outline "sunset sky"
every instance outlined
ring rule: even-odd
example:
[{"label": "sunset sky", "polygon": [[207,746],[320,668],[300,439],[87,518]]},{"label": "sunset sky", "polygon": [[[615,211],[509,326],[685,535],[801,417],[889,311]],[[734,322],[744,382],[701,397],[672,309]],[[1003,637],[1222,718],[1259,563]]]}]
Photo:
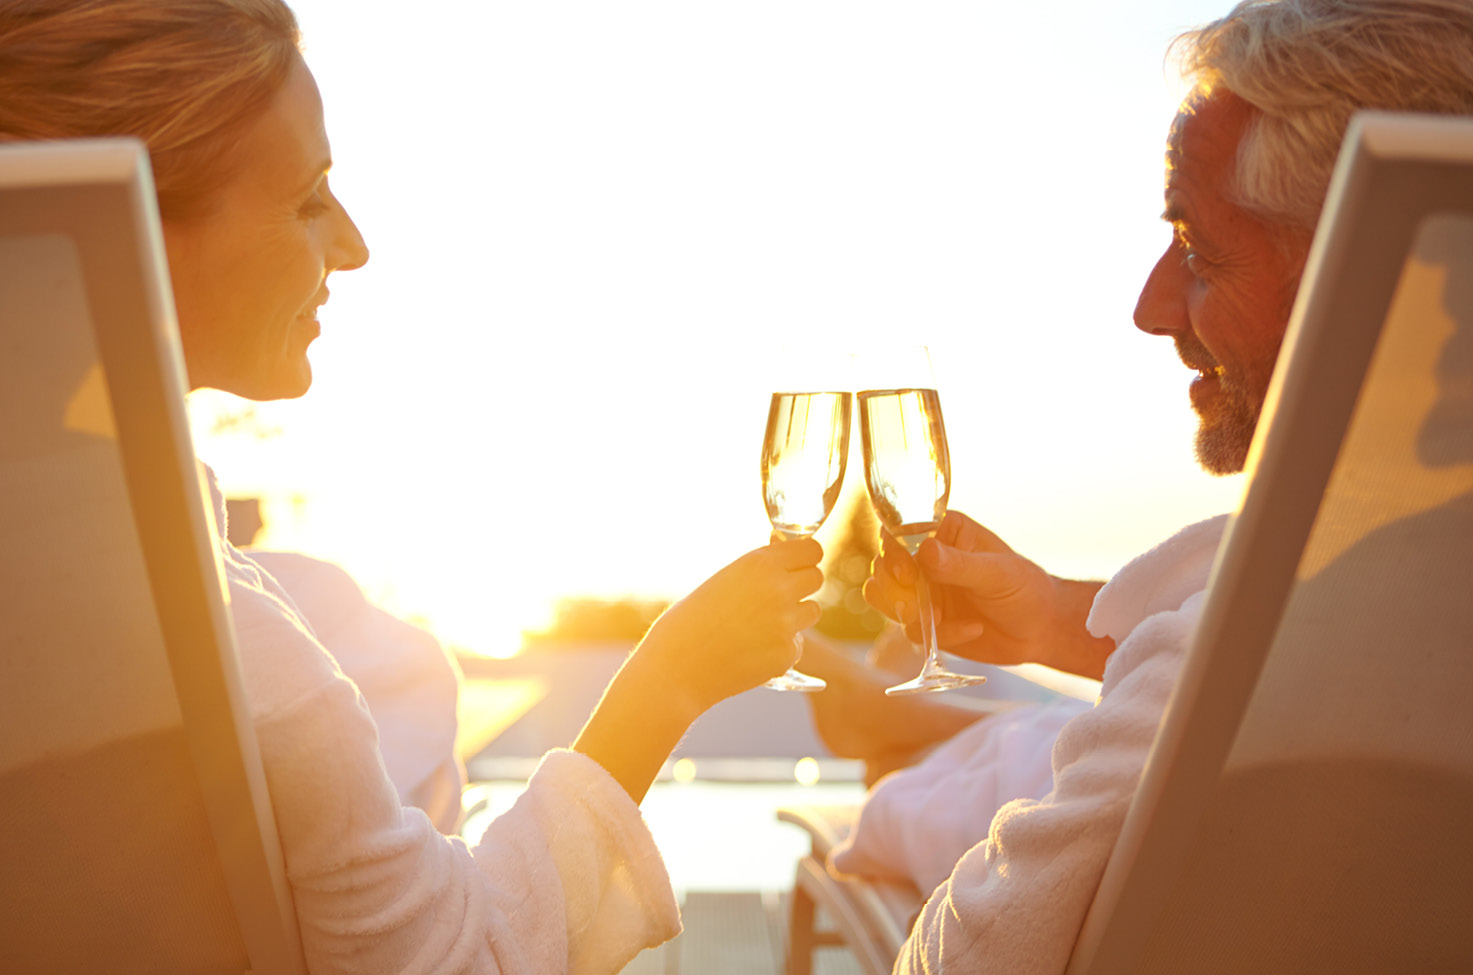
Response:
[{"label": "sunset sky", "polygon": [[[306,398],[257,408],[256,425],[273,435],[210,432],[210,416],[242,404],[197,395],[197,445],[232,494],[266,496],[269,531],[262,542],[340,561],[389,609],[429,621],[448,642],[504,654],[523,628],[542,626],[557,595],[676,597],[767,536],[757,461],[769,392],[857,353],[917,342],[931,347],[953,458],[952,506],[978,518],[1050,570],[1101,577],[1186,523],[1233,507],[1242,485],[1202,474],[1192,460],[1187,371],[1167,341],[1135,331],[1130,316],[1140,286],[1169,236],[1160,218],[1164,135],[1182,91],[1163,55],[1179,30],[1226,12],[1226,0],[1049,3],[627,0],[435,0],[392,8],[349,0],[298,0],[308,59],[323,92],[335,160],[332,181],[373,250],[366,269],[332,277]],[[847,490],[859,490],[859,467],[852,456]]]}]

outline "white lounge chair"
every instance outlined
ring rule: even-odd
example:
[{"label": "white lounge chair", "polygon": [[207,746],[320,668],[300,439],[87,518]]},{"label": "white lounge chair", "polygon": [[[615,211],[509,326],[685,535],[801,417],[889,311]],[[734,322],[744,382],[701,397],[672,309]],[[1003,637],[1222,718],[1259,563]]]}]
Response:
[{"label": "white lounge chair", "polygon": [[[834,875],[826,869],[829,854],[851,830],[857,812],[853,806],[791,806],[778,809],[777,819],[799,826],[809,834],[811,850],[799,860],[789,905],[786,962],[786,975],[812,975],[815,949],[843,945],[851,951],[863,975],[884,975],[889,972],[924,900],[923,894],[912,885]],[[819,910],[828,918],[829,926],[820,928],[818,922]]]},{"label": "white lounge chair", "polygon": [[[1249,488],[1220,548],[1201,622],[1121,835],[1069,962],[1069,975],[1135,973],[1473,972],[1473,646],[1473,120],[1368,114],[1357,118],[1346,139],[1249,462]],[[895,958],[894,926],[883,919],[842,929],[857,958]],[[859,916],[852,906],[871,894],[861,883],[805,885],[806,860],[797,880],[831,915]],[[885,962],[863,962],[865,972],[886,970]]]},{"label": "white lounge chair", "polygon": [[205,504],[183,409],[184,378],[147,155],[135,141],[0,146],[0,560],[0,964],[0,972],[305,973],[291,897],[240,679],[213,541],[212,515]]}]

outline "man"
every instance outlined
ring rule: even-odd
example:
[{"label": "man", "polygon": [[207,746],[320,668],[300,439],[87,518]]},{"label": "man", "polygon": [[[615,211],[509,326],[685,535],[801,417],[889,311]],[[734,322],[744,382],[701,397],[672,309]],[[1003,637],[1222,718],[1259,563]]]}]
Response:
[{"label": "man", "polygon": [[[1171,243],[1148,277],[1134,313],[1138,328],[1172,339],[1184,364],[1197,373],[1188,393],[1199,422],[1195,443],[1199,460],[1209,472],[1230,473],[1243,469],[1342,135],[1354,111],[1365,108],[1473,115],[1473,0],[1247,0],[1224,18],[1178,39],[1186,75],[1196,81],[1168,137],[1165,218],[1174,229]],[[1105,680],[1099,704],[1065,724],[1053,750],[1053,791],[1041,799],[1009,802],[992,819],[985,839],[967,852],[930,898],[897,961],[896,972],[1062,972],[1122,822],[1197,618],[1223,518],[1191,526],[1127,566],[1106,585],[1056,579],[975,522],[954,512],[917,554],[941,606],[940,643],[952,652],[994,663],[1040,662]],[[864,590],[873,606],[902,621],[913,622],[915,564],[889,539]]]}]

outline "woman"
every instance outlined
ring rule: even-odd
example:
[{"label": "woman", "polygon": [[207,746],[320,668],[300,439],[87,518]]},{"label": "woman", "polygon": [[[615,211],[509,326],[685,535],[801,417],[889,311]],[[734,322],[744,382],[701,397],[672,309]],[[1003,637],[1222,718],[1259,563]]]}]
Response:
[{"label": "woman", "polygon": [[[617,971],[636,951],[674,936],[680,923],[668,879],[636,805],[689,722],[715,702],[778,674],[794,661],[794,632],[816,622],[819,546],[810,540],[770,545],[734,561],[663,615],[616,675],[572,748],[548,754],[516,807],[492,825],[475,851],[439,833],[420,810],[402,807],[378,757],[376,730],[357,690],[313,636],[273,578],[222,539],[220,543],[246,684],[310,967],[315,972]],[[214,387],[255,399],[301,396],[311,384],[307,347],[320,334],[316,311],[328,298],[328,275],[362,266],[369,256],[362,237],[329,188],[330,153],[317,87],[299,52],[295,18],[281,0],[0,0],[0,140],[131,134],[150,146],[190,387]]]}]

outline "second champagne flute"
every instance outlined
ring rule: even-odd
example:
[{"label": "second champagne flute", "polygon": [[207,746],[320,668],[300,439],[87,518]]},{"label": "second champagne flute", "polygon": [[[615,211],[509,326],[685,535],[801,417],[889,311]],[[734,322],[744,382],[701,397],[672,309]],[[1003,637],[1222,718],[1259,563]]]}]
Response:
[{"label": "second champagne flute", "polygon": [[[950,482],[949,454],[937,391],[931,387],[860,391],[858,405],[867,489],[879,522],[914,556],[921,542],[934,534],[947,510]],[[952,673],[941,666],[935,630],[935,616],[928,581],[918,565],[916,591],[925,660],[921,673],[911,681],[885,689],[890,695],[951,689],[983,683],[986,677]]]},{"label": "second champagne flute", "polygon": [[[826,519],[838,498],[846,465],[850,424],[850,392],[781,392],[772,394],[762,452],[761,471],[766,509],[774,532],[783,539],[806,537],[816,532]],[[791,669],[765,685],[776,690],[819,691],[827,685],[822,680]],[[801,651],[801,634],[794,639]]]}]

